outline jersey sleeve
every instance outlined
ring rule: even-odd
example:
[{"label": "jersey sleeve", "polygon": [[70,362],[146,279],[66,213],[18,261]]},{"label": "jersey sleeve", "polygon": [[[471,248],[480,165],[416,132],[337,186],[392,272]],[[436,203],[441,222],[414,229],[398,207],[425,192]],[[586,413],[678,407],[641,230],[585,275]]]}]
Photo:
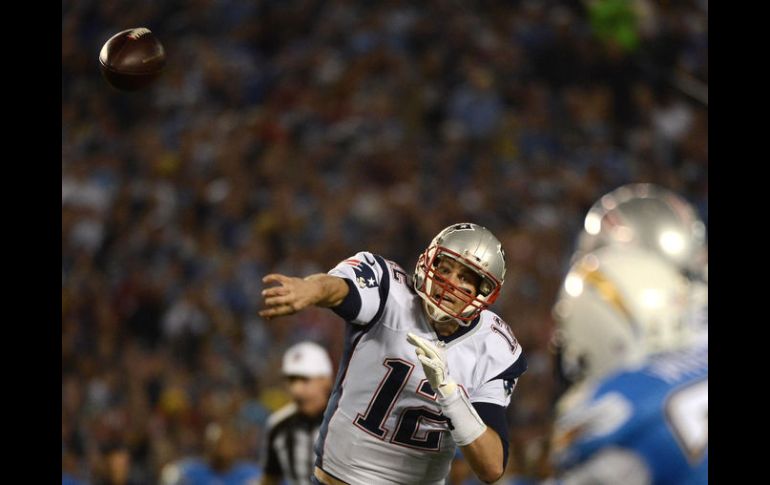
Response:
[{"label": "jersey sleeve", "polygon": [[479,416],[486,425],[497,433],[501,440],[503,451],[503,469],[505,469],[508,461],[509,453],[508,426],[506,416],[506,407],[495,405],[484,402],[477,402],[472,404]]},{"label": "jersey sleeve", "polygon": [[485,337],[481,345],[480,353],[483,357],[477,365],[474,374],[474,378],[479,384],[469,397],[472,403],[484,402],[505,407],[510,403],[511,396],[519,377],[527,370],[527,363],[521,347],[505,323],[495,316],[496,322],[491,325],[491,331]]},{"label": "jersey sleeve", "polygon": [[348,286],[349,290],[348,294],[341,304],[331,309],[348,322],[361,325],[367,325],[377,320],[382,313],[388,295],[390,283],[390,277],[387,264],[383,258],[366,251],[362,251],[336,265],[327,273],[344,279]]}]

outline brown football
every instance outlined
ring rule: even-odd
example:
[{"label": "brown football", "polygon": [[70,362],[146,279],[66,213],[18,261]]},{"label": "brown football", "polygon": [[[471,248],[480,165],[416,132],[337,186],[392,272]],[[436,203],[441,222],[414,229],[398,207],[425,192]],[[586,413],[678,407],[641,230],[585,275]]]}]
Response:
[{"label": "brown football", "polygon": [[114,35],[102,47],[99,57],[101,71],[108,83],[119,90],[132,91],[143,89],[152,83],[162,73],[166,60],[165,51],[162,44],[150,30],[143,27],[124,30]]}]

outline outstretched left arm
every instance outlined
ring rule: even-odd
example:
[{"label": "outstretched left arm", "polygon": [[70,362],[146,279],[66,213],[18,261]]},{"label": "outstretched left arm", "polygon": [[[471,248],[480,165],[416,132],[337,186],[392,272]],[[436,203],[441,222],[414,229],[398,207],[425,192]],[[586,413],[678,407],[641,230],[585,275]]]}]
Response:
[{"label": "outstretched left arm", "polygon": [[263,283],[278,283],[278,285],[267,288],[262,291],[266,309],[260,310],[259,315],[265,318],[271,318],[293,314],[311,305],[322,307],[333,307],[339,305],[348,294],[349,289],[343,278],[321,273],[301,278],[288,276],[280,274],[269,274],[262,279]]}]

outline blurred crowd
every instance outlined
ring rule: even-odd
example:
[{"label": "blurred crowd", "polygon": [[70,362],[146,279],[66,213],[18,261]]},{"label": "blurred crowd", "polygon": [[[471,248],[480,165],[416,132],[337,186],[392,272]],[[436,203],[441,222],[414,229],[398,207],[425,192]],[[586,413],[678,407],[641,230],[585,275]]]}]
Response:
[{"label": "blurred crowd", "polygon": [[[584,1],[443,1],[263,0],[113,1],[69,0],[62,9],[62,471],[94,483],[157,482],[161,468],[173,460],[202,453],[206,424],[223,421],[237,428],[243,457],[259,461],[266,415],[288,400],[279,371],[282,352],[294,342],[310,339],[325,345],[337,363],[342,349],[343,322],[330,311],[314,309],[270,322],[257,317],[263,276],[274,271],[301,276],[326,270],[361,249],[377,252],[410,270],[437,230],[453,222],[472,221],[490,228],[503,242],[508,258],[509,276],[494,310],[509,323],[527,353],[530,369],[520,381],[509,410],[514,470],[533,475],[547,431],[556,382],[549,342],[552,329],[551,309],[583,216],[598,196],[627,182],[653,182],[682,194],[708,222],[707,63],[707,1],[598,0]],[[164,44],[168,58],[165,73],[150,90],[128,94],[115,91],[100,78],[97,57],[102,44],[117,31],[141,26],[150,28]]]}]

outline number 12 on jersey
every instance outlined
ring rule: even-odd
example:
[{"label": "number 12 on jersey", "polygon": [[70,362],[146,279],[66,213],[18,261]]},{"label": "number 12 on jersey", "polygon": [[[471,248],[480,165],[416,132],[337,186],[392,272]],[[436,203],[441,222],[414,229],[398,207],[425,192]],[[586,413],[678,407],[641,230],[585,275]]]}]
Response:
[{"label": "number 12 on jersey", "polygon": [[[401,359],[389,358],[384,360],[383,364],[387,369],[387,373],[381,381],[365,413],[359,413],[354,420],[354,424],[361,429],[382,440],[386,439],[389,430],[384,425],[390,415],[397,400],[404,388],[414,368],[414,364]],[[420,422],[427,421],[442,424],[448,423],[448,418],[424,406],[416,407],[408,407],[402,410],[390,439],[391,443],[427,451],[439,451],[442,431],[432,430],[427,432],[423,438],[417,438]],[[417,393],[425,394],[426,383],[422,383],[418,386]]]}]

